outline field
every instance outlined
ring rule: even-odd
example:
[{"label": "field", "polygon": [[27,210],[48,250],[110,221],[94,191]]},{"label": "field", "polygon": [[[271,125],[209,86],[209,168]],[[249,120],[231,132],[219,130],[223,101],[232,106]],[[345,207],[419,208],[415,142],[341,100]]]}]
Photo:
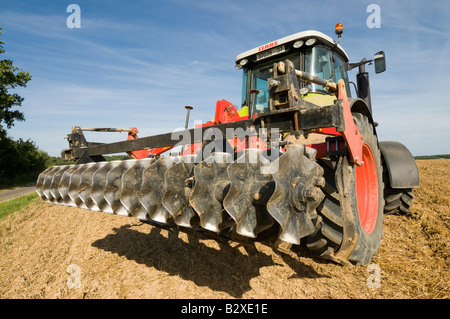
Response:
[{"label": "field", "polygon": [[174,299],[187,298],[258,298],[291,299],[295,298],[416,299],[449,298],[450,267],[450,159],[417,160],[422,186],[416,190],[411,216],[386,215],[382,247],[370,266],[342,266],[314,259],[301,248],[293,256],[277,253],[267,246],[258,243],[255,248],[235,244],[225,245],[210,239],[188,238],[185,233],[173,233],[144,224],[135,219],[50,204],[37,200],[27,207],[0,220],[0,298],[71,298],[169,298]]}]

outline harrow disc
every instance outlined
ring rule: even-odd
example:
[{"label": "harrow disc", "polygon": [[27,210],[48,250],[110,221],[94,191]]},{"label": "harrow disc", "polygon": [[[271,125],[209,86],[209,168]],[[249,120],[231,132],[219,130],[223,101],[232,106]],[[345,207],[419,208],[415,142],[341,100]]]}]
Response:
[{"label": "harrow disc", "polygon": [[121,186],[122,190],[120,196],[120,200],[122,204],[131,215],[139,219],[145,220],[147,212],[139,200],[143,183],[143,174],[144,170],[148,168],[156,160],[148,158],[150,159],[136,160],[132,166],[127,170],[123,173]]},{"label": "harrow disc", "polygon": [[116,161],[113,166],[111,170],[107,174],[106,179],[106,183],[104,192],[104,196],[106,200],[111,207],[113,212],[116,214],[124,216],[130,216],[129,212],[120,200],[121,192],[126,190],[122,188],[122,177],[125,171],[129,169],[133,165],[136,160],[126,160],[124,161]]},{"label": "harrow disc", "polygon": [[96,206],[100,211],[110,213],[114,213],[114,212],[111,206],[106,200],[104,193],[106,186],[107,174],[113,167],[119,164],[118,160],[113,162],[98,163],[98,169],[94,172],[92,176],[91,189],[91,197]]},{"label": "harrow disc", "polygon": [[241,235],[248,237],[255,238],[258,233],[272,226],[273,220],[265,208],[265,204],[273,193],[274,183],[272,175],[263,173],[261,157],[264,156],[262,151],[257,149],[246,149],[238,159],[228,167],[227,171],[230,181],[230,188],[224,200],[224,206],[226,210],[236,222],[236,232]]},{"label": "harrow disc", "polygon": [[162,202],[163,194],[164,176],[167,170],[173,165],[179,161],[180,157],[161,157],[143,171],[141,192],[140,195],[139,200],[143,207],[147,212],[150,219],[162,223],[168,223],[171,219],[171,215],[163,205]]},{"label": "harrow disc", "polygon": [[86,164],[86,168],[81,175],[80,179],[80,183],[78,191],[78,195],[83,202],[87,209],[95,211],[99,211],[99,209],[93,200],[91,196],[92,180],[93,173],[98,169],[98,164],[94,163]]},{"label": "harrow disc", "polygon": [[227,172],[227,168],[233,160],[231,153],[216,152],[200,163],[194,169],[195,184],[190,195],[190,205],[194,208],[200,219],[200,226],[214,232],[219,232],[233,225],[234,223],[231,217],[225,210],[223,206],[223,201],[230,187],[230,183]]},{"label": "harrow disc", "polygon": [[70,178],[70,182],[68,188],[68,194],[71,200],[72,205],[75,206],[86,209],[88,209],[87,207],[79,195],[81,179],[81,177],[83,173],[89,166],[89,164],[85,164],[78,167],[77,167],[75,171],[71,174]]},{"label": "harrow disc", "polygon": [[276,187],[274,192],[267,204],[267,208],[270,214],[280,225],[282,230],[279,238],[287,243],[300,244],[300,238],[307,236],[314,232],[315,228],[313,221],[317,216],[315,209],[323,199],[324,195],[319,187],[323,187],[325,183],[323,176],[323,169],[313,161],[315,156],[315,150],[298,145],[292,147],[273,164],[277,166],[277,171],[273,175]]},{"label": "harrow disc", "polygon": [[279,239],[298,245],[300,238],[310,235],[315,230],[317,217],[315,210],[324,196],[319,188],[323,187],[322,169],[315,161],[315,151],[302,146],[288,148],[284,153],[254,149],[245,149],[235,161],[233,153],[214,152],[198,164],[196,155],[161,157],[157,159],[146,159],[91,163],[75,165],[52,167],[41,173],[38,179],[36,189],[42,199],[54,203],[127,216],[172,227],[180,226],[217,233],[234,233],[251,238],[256,238],[274,233],[261,234],[267,229],[279,230]]},{"label": "harrow disc", "polygon": [[62,203],[64,199],[63,198],[60,191],[59,187],[61,179],[65,171],[69,170],[74,166],[72,165],[68,166],[61,166],[61,168],[57,171],[55,173],[52,179],[52,181],[50,185],[50,194],[51,192],[53,198],[53,202],[60,203]]},{"label": "harrow disc", "polygon": [[196,227],[198,224],[198,216],[189,204],[189,199],[193,184],[194,169],[196,156],[194,155],[187,155],[181,157],[180,161],[168,169],[165,174],[164,179],[162,203],[167,210],[171,215],[176,224],[186,227]]},{"label": "harrow disc", "polygon": [[36,185],[36,189],[41,198],[42,199],[51,202],[53,202],[53,196],[50,191],[52,179],[54,175],[61,167],[56,166],[48,168],[39,175]]},{"label": "harrow disc", "polygon": [[72,201],[69,195],[69,188],[71,180],[71,177],[74,171],[77,169],[78,165],[72,165],[66,170],[65,170],[61,177],[58,188],[60,194],[62,199],[62,203],[69,206],[77,206]]}]

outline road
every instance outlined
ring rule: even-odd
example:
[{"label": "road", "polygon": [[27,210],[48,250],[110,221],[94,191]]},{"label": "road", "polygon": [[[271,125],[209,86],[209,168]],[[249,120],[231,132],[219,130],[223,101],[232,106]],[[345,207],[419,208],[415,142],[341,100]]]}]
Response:
[{"label": "road", "polygon": [[35,186],[33,185],[34,186],[29,186],[16,188],[12,189],[0,190],[0,203],[3,202],[11,200],[15,198],[35,192]]}]

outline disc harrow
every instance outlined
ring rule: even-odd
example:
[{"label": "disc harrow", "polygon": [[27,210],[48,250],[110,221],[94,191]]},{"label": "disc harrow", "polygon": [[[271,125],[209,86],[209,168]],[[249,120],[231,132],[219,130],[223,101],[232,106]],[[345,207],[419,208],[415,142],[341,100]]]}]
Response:
[{"label": "disc harrow", "polygon": [[316,208],[324,197],[321,189],[324,185],[323,170],[315,161],[316,150],[301,145],[289,146],[284,153],[263,151],[256,149],[245,149],[235,161],[232,153],[216,152],[201,161],[194,155],[160,157],[156,159],[137,159],[51,167],[40,174],[36,187],[38,193],[43,200],[53,203],[137,218],[141,220],[196,229],[200,228],[217,233],[228,229],[248,238],[257,238],[258,234],[278,224],[280,230],[279,239],[289,243],[298,244],[300,238],[310,235],[315,230]]}]

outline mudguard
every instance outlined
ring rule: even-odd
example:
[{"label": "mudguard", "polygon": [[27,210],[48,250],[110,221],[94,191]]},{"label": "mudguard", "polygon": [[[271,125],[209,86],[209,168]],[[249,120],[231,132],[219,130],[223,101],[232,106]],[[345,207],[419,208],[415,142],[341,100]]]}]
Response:
[{"label": "mudguard", "polygon": [[401,143],[394,141],[383,141],[378,143],[389,175],[390,187],[396,189],[410,188],[419,187],[419,175],[417,166],[414,158],[408,149]]}]

